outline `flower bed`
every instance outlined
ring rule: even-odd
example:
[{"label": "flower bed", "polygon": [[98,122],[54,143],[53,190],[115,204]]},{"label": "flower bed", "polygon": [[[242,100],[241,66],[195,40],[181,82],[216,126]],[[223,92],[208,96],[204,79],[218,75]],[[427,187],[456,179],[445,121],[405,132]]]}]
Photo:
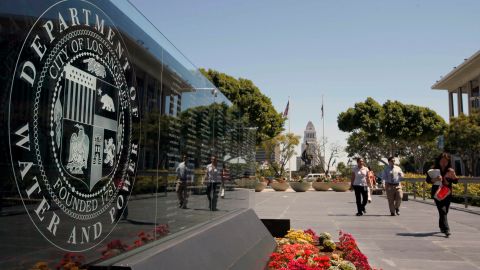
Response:
[{"label": "flower bed", "polygon": [[340,231],[339,242],[335,243],[332,239],[330,233],[322,233],[317,236],[314,231],[310,230],[303,231],[301,230],[290,230],[285,237],[276,239],[278,245],[276,251],[270,255],[270,260],[268,264],[268,269],[273,270],[346,270],[374,270],[369,264],[367,257],[359,250],[355,240],[351,234]]},{"label": "flower bed", "polygon": [[[103,250],[101,250],[101,259],[107,259],[122,253],[144,245],[155,240],[163,237],[169,234],[170,230],[169,229],[168,224],[161,224],[156,226],[151,233],[147,233],[141,230],[137,235],[137,239],[134,240],[133,244],[129,245],[124,243],[120,240],[113,240],[107,244]],[[50,270],[54,269],[61,270],[86,270],[88,265],[85,265],[85,258],[82,254],[67,252],[61,260],[55,267],[56,268],[51,268],[47,262],[41,261],[36,263],[30,270]]]}]

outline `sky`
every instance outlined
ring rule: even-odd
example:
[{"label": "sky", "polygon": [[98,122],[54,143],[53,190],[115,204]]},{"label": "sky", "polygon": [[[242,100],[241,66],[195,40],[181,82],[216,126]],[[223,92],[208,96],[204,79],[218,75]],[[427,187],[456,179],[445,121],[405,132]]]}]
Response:
[{"label": "sky", "polygon": [[[478,19],[480,1],[472,0],[448,1],[444,0],[408,1],[379,0],[375,1],[317,0],[207,0],[203,1],[193,0],[161,1],[155,0],[130,0],[196,67],[211,68],[233,76],[250,79],[269,97],[277,110],[282,113],[290,96],[290,130],[302,136],[308,121],[312,121],[320,137],[322,133],[321,104],[323,94],[325,113],[325,135],[328,141],[345,145],[348,134],[340,131],[336,123],[338,114],[369,97],[374,97],[380,104],[388,100],[398,100],[405,103],[429,107],[446,119],[448,118],[448,99],[446,91],[431,90],[431,86],[444,75],[480,49],[480,23]],[[339,160],[346,161],[346,152]]]}]

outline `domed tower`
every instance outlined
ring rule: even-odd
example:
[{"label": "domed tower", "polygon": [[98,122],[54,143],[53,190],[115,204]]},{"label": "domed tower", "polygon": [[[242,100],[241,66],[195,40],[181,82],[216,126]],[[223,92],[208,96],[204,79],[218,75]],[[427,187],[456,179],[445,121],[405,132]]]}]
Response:
[{"label": "domed tower", "polygon": [[[319,147],[319,143],[317,139],[315,127],[311,121],[310,120],[307,124],[304,134],[303,141],[301,147],[301,153],[299,154],[303,153],[308,143],[309,147],[310,154],[319,156],[318,155],[320,149]],[[314,157],[312,161],[312,166],[315,166],[319,164],[319,159],[318,157]],[[301,162],[301,165],[303,165],[303,162]]]}]

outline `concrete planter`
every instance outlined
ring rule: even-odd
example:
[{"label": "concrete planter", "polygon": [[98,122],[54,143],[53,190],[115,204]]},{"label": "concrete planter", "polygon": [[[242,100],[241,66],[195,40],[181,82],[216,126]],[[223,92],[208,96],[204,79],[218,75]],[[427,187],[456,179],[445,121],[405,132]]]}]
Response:
[{"label": "concrete planter", "polygon": [[332,184],[333,183],[327,182],[313,182],[312,187],[317,191],[327,191],[331,188]]},{"label": "concrete planter", "polygon": [[311,183],[309,182],[289,182],[290,186],[294,191],[299,192],[306,192],[311,187]]},{"label": "concrete planter", "polygon": [[339,183],[333,183],[331,187],[334,191],[339,192],[345,192],[349,190],[351,185],[351,183],[347,182],[343,182]]},{"label": "concrete planter", "polygon": [[240,188],[254,189],[257,182],[257,179],[243,178],[239,179],[236,179],[235,182],[238,186]]},{"label": "concrete planter", "polygon": [[289,187],[289,183],[285,182],[273,182],[272,181],[271,186],[275,191],[286,191]]},{"label": "concrete planter", "polygon": [[264,188],[265,190],[266,184],[265,182],[264,182],[259,182],[255,184],[255,192],[261,192]]}]

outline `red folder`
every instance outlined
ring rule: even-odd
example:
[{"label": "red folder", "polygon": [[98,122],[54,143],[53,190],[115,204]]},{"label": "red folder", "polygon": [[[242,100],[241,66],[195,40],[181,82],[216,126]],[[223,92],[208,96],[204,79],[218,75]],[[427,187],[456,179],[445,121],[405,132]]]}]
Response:
[{"label": "red folder", "polygon": [[447,196],[451,194],[451,191],[449,187],[444,185],[440,185],[440,186],[436,192],[434,198],[440,201],[441,201],[447,197]]}]

